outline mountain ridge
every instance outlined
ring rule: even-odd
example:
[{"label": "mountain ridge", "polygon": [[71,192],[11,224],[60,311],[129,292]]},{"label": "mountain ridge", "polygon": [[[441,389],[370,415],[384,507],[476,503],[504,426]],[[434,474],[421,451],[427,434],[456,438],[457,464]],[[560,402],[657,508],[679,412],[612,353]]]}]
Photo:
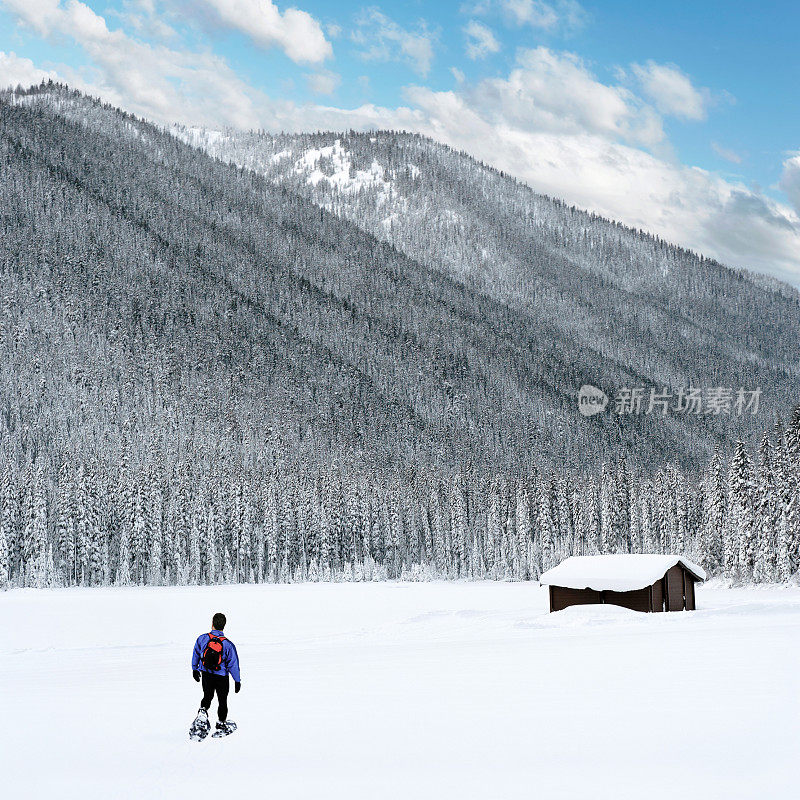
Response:
[{"label": "mountain ridge", "polygon": [[[83,335],[104,341],[111,318],[126,336],[126,345],[141,362],[171,363],[178,378],[161,389],[184,417],[192,408],[209,439],[200,449],[223,452],[229,447],[212,407],[235,419],[238,434],[274,458],[344,458],[389,464],[479,465],[481,469],[540,467],[580,470],[623,453],[644,467],[667,459],[698,467],[719,446],[741,435],[753,439],[759,423],[750,419],[579,417],[574,393],[586,381],[609,392],[630,384],[677,386],[698,376],[716,382],[764,379],[766,414],[785,413],[800,388],[796,344],[800,327],[797,293],[772,290],[744,275],[608,221],[586,229],[590,216],[544,198],[502,176],[419,139],[418,164],[402,156],[409,138],[359,134],[346,141],[350,172],[375,172],[374,187],[360,185],[351,198],[334,190],[325,155],[309,159],[307,172],[285,171],[258,176],[240,156],[233,167],[177,140],[169,132],[62,88],[46,87],[27,95],[4,92],[5,158],[20,182],[20,197],[36,197],[45,183],[54,196],[72,192],[49,239],[40,230],[53,219],[15,199],[20,219],[42,240],[41,249],[53,263],[87,249],[76,228],[79,204],[100,203],[109,230],[95,233],[84,267],[96,265],[92,282],[150,313],[154,320],[124,319],[98,301]],[[143,439],[176,436],[182,424],[165,425],[131,405],[109,420],[106,437],[117,438],[127,419],[139,419]],[[181,365],[199,359],[214,375],[204,401],[188,396]],[[103,235],[132,270],[128,284],[104,265]],[[274,155],[262,134],[241,134],[235,145],[263,160]],[[5,253],[6,276],[20,290],[19,258],[28,263],[23,240]],[[77,278],[74,265],[36,279],[61,303],[59,281]],[[252,339],[264,342],[275,366],[269,381]],[[126,377],[154,409],[163,400],[139,382],[138,374]],[[200,285],[235,321],[221,319],[198,293]],[[386,212],[394,215],[389,237],[375,236]],[[382,180],[392,157],[406,178]],[[105,383],[129,372],[122,354]],[[277,442],[252,427],[255,421],[284,438]],[[164,324],[178,334],[177,344],[162,341]],[[71,304],[94,294],[76,285]],[[268,413],[251,405],[261,392],[268,402]],[[314,144],[329,142],[323,134],[305,137]],[[692,270],[700,264],[707,287]],[[289,138],[269,137],[284,149]],[[55,442],[71,436],[50,430]],[[489,255],[477,259],[478,243]]]}]

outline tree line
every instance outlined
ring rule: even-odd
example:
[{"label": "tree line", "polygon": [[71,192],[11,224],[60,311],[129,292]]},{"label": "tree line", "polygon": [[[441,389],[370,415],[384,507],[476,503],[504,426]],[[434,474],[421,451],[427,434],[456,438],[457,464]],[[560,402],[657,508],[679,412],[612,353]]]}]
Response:
[{"label": "tree line", "polygon": [[717,452],[699,478],[668,464],[650,477],[632,472],[625,460],[604,464],[595,476],[581,478],[533,470],[527,475],[482,476],[464,471],[441,474],[386,472],[353,473],[333,466],[296,471],[248,470],[227,465],[204,469],[191,462],[134,467],[126,443],[117,470],[101,469],[98,463],[66,462],[53,474],[34,462],[19,470],[6,460],[0,474],[0,586],[216,584],[222,582],[270,582],[465,579],[532,580],[570,554],[678,552],[700,562],[711,575],[737,582],[791,581],[800,566],[800,406],[785,429],[779,422],[764,436],[755,456],[740,441],[727,461]]}]

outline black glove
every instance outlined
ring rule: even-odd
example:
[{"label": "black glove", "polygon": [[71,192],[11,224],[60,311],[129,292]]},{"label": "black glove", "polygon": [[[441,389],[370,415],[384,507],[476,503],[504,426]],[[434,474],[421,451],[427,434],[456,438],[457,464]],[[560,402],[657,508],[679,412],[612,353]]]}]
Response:
[{"label": "black glove", "polygon": [[196,682],[200,682],[201,678],[201,673],[197,670],[193,670],[193,677]]},{"label": "black glove", "polygon": [[241,682],[237,682],[239,681],[235,682],[235,693],[237,693],[240,691],[241,687]]}]

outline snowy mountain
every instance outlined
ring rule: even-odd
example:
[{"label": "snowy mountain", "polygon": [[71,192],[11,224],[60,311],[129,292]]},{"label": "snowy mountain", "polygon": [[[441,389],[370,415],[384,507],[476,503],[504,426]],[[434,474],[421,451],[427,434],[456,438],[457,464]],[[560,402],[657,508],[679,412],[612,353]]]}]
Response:
[{"label": "snowy mountain", "polygon": [[[796,291],[736,272],[647,236],[541,197],[499,173],[426,140],[397,134],[267,138],[253,135],[181,131],[182,136],[244,166],[221,161],[175,135],[52,84],[22,94],[0,93],[0,585],[137,584],[452,577],[534,578],[569,554],[677,552],[737,581],[787,579],[800,565],[800,410],[785,431],[773,418],[786,417],[799,394],[800,308]],[[758,415],[578,413],[576,390],[586,382],[612,393],[621,386],[762,388]],[[756,464],[741,441],[763,434]]]},{"label": "snowy mountain", "polygon": [[[247,171],[216,161],[165,132],[79,95],[53,86],[24,95],[2,95],[3,243],[6,309],[3,384],[22,400],[5,415],[17,425],[33,408],[42,425],[30,430],[31,446],[85,447],[121,441],[125,425],[136,438],[241,457],[351,461],[360,464],[527,469],[531,466],[586,468],[621,453],[643,466],[670,459],[692,467],[705,463],[714,447],[764,428],[762,420],[786,413],[800,393],[800,301],[795,290],[735,271],[653,238],[566,206],[466,157],[418,136],[391,133],[291,136],[176,130],[179,138]],[[575,392],[585,382],[614,393],[622,386],[762,388],[761,418],[699,415],[579,417]]]},{"label": "snowy mountain", "polygon": [[[694,253],[539,194],[519,182],[445,146],[417,135],[387,132],[286,135],[174,127],[176,136],[220,159],[253,170],[356,225],[415,260],[519,312],[534,323],[540,361],[561,369],[552,382],[547,371],[539,380],[569,399],[550,415],[546,410],[544,427],[562,443],[561,426],[576,428],[573,395],[583,378],[613,394],[622,387],[667,388],[731,386],[763,389],[760,427],[787,413],[797,400],[799,371],[798,291],[762,275],[731,269]],[[696,464],[708,459],[712,442],[752,437],[753,420],[646,421],[617,418],[616,444],[635,461],[648,464],[651,442],[658,441],[659,457]],[[557,446],[556,464],[575,463],[567,447]]]}]

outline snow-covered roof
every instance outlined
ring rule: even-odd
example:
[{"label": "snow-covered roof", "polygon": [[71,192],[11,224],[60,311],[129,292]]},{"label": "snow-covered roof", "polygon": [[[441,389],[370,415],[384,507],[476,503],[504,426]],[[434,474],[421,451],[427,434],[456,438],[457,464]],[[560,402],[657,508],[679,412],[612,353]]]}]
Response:
[{"label": "snow-covered roof", "polygon": [[570,557],[541,575],[539,583],[545,585],[553,585],[576,589],[588,588],[598,591],[631,591],[647,587],[662,577],[672,567],[679,563],[700,580],[705,580],[706,574],[702,568],[685,558],[675,555],[643,554],[619,554],[615,555],[579,556]]}]

